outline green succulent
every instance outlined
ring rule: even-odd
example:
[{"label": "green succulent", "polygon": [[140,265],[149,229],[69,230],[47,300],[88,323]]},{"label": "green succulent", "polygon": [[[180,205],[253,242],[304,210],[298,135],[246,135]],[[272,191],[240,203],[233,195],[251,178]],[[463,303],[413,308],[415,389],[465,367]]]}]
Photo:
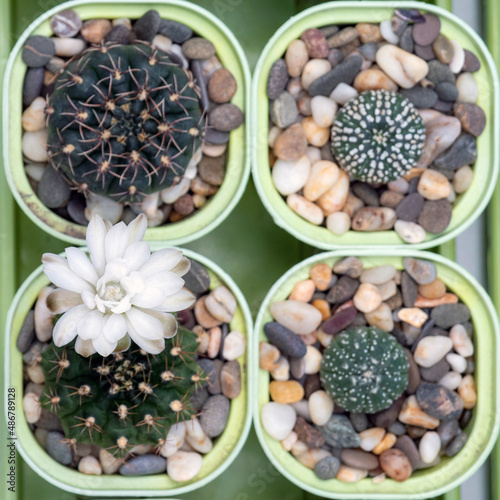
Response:
[{"label": "green succulent", "polygon": [[183,176],[190,160],[201,144],[204,127],[204,117],[201,110],[198,90],[190,72],[178,66],[165,52],[145,43],[137,43],[130,45],[112,45],[94,46],[84,51],[79,58],[71,61],[57,77],[53,93],[49,96],[47,106],[48,142],[49,158],[54,167],[61,170],[73,185],[82,190],[106,196],[118,201],[138,202],[147,194],[169,187]]},{"label": "green succulent", "polygon": [[375,90],[362,93],[342,107],[336,116],[331,135],[333,153],[343,169],[360,181],[371,183],[386,183],[401,177],[417,164],[423,149],[425,138],[425,126],[417,110],[409,100],[397,93],[381,90]]},{"label": "green succulent", "polygon": [[408,382],[409,365],[404,349],[393,336],[376,327],[354,327],[346,330],[335,336],[330,344],[324,351],[321,366],[320,375],[322,385],[335,402],[347,411],[369,413],[375,413],[388,407],[400,396],[407,386]]},{"label": "green succulent", "polygon": [[61,421],[66,437],[71,443],[93,443],[116,453],[126,454],[133,445],[144,444],[160,446],[164,444],[170,426],[181,420],[189,419],[195,412],[190,402],[191,395],[206,381],[206,376],[194,358],[198,346],[196,334],[180,327],[176,337],[166,341],[167,347],[161,354],[153,356],[138,348],[111,355],[105,358],[95,355],[90,358],[81,357],[74,349],[74,343],[64,347],[56,347],[53,343],[43,352],[41,365],[46,379],[44,392],[40,399],[42,405],[57,415]]}]

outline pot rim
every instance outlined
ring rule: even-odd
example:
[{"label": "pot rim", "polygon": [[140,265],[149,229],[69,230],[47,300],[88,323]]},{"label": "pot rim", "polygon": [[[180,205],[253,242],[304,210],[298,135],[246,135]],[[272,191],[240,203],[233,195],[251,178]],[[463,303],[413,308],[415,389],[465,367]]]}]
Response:
[{"label": "pot rim", "polygon": [[[21,167],[11,162],[10,143],[10,88],[12,77],[16,75],[16,62],[28,37],[55,14],[65,9],[95,5],[97,14],[100,6],[120,5],[125,7],[142,6],[145,13],[148,8],[164,8],[171,6],[183,9],[206,20],[229,44],[218,49],[218,53],[223,61],[225,49],[229,49],[233,56],[238,62],[242,80],[238,82],[243,87],[241,99],[245,120],[242,126],[231,133],[228,149],[232,150],[227,160],[229,166],[231,155],[236,166],[231,173],[231,184],[227,183],[226,192],[222,186],[213,198],[207,201],[207,205],[192,216],[174,224],[148,228],[145,239],[165,241],[172,245],[181,245],[200,238],[215,229],[232,211],[240,200],[246,188],[251,171],[250,156],[251,131],[250,120],[250,93],[251,75],[247,58],[239,42],[229,28],[216,16],[204,8],[183,0],[149,0],[144,4],[138,0],[71,0],[54,7],[40,15],[25,29],[10,53],[5,70],[3,84],[3,98],[4,104],[3,127],[6,147],[3,152],[5,173],[10,190],[17,203],[28,217],[45,232],[58,239],[72,244],[83,245],[85,238],[85,227],[63,218],[54,213],[41,202],[32,189],[25,173],[23,182],[26,192],[20,193],[13,171]],[[33,211],[30,206],[43,214],[44,218]],[[58,230],[62,226],[65,232]],[[89,18],[96,18],[98,14]],[[210,209],[209,214],[205,209]],[[182,234],[178,235],[180,229]]]},{"label": "pot rim", "polygon": [[[500,159],[500,149],[493,138],[500,136],[500,86],[498,72],[492,57],[484,42],[475,31],[457,16],[440,7],[417,1],[407,1],[389,2],[381,0],[365,1],[351,1],[341,0],[328,2],[307,9],[291,18],[282,25],[269,40],[259,58],[253,75],[251,96],[255,103],[263,102],[262,90],[267,82],[267,74],[264,75],[264,68],[271,64],[268,60],[273,47],[284,37],[290,36],[289,32],[298,26],[304,29],[312,26],[307,24],[308,19],[330,10],[340,10],[344,9],[369,11],[378,9],[389,11],[399,8],[414,8],[437,15],[456,27],[468,40],[476,45],[487,64],[480,70],[489,72],[484,78],[492,82],[491,124],[487,121],[487,126],[492,127],[488,138],[478,138],[484,142],[491,143],[488,167],[483,176],[490,174],[483,189],[472,198],[473,181],[470,191],[468,201],[476,204],[473,213],[461,214],[460,218],[464,220],[451,230],[435,235],[429,233],[423,242],[416,244],[404,243],[394,230],[366,233],[349,230],[346,234],[339,236],[333,234],[325,228],[319,228],[294,213],[286,204],[275,188],[270,176],[269,161],[263,157],[267,154],[267,125],[265,125],[265,134],[259,135],[259,128],[263,128],[264,120],[261,116],[263,112],[263,105],[255,106],[252,112],[253,120],[252,175],[259,197],[276,224],[300,240],[312,246],[325,250],[341,249],[347,246],[353,249],[361,249],[368,245],[373,245],[379,248],[396,248],[429,249],[452,239],[469,227],[484,211],[492,195],[498,178]],[[454,201],[451,226],[458,207]],[[318,229],[325,229],[318,235]],[[360,19],[364,22],[371,22],[366,19]],[[268,99],[266,94],[266,113]],[[313,25],[322,26],[319,22]],[[265,155],[262,151],[265,146]],[[326,20],[323,25],[328,24]]]},{"label": "pot rim", "polygon": [[[241,313],[241,323],[246,329],[247,345],[244,360],[240,363],[242,370],[246,370],[246,397],[240,404],[247,409],[244,421],[241,425],[241,433],[235,438],[233,447],[222,464],[213,471],[199,480],[185,485],[177,482],[180,486],[168,489],[127,488],[119,489],[104,489],[92,487],[92,482],[98,480],[101,485],[106,483],[106,479],[119,477],[121,483],[125,484],[142,479],[144,483],[154,481],[154,478],[164,475],[137,476],[129,477],[117,474],[96,476],[86,476],[78,471],[67,469],[89,478],[86,488],[74,486],[63,479],[41,469],[36,460],[32,458],[30,451],[24,445],[23,438],[18,438],[16,433],[16,447],[27,464],[40,476],[53,485],[66,491],[85,496],[120,497],[126,496],[131,497],[159,497],[179,495],[197,490],[215,479],[231,465],[245,444],[252,422],[251,389],[252,360],[251,349],[251,332],[253,332],[253,322],[249,307],[243,294],[232,278],[214,262],[202,255],[192,250],[175,247],[171,247],[181,250],[185,256],[202,264],[214,274],[220,282],[228,287],[237,299],[238,307]],[[11,338],[13,322],[20,301],[24,295],[43,274],[42,266],[38,266],[25,280],[15,294],[6,316],[5,332],[4,389],[7,393],[8,387],[13,387],[12,380],[18,371],[22,370],[22,366],[13,366],[10,354],[11,349],[16,349],[15,344],[16,339]],[[17,396],[18,403],[16,409],[16,426],[25,419],[21,401],[24,394]],[[155,251],[168,246],[159,242],[152,242],[150,250]],[[52,461],[54,466],[67,468],[54,460],[43,450],[48,459]],[[4,414],[7,418],[7,407]],[[87,247],[81,248],[87,252]],[[210,452],[202,457],[208,456]],[[59,255],[64,256],[64,252]]]},{"label": "pot rim", "polygon": [[[301,280],[296,275],[313,264],[333,259],[351,256],[377,260],[381,258],[393,257],[397,258],[412,257],[431,261],[451,271],[451,275],[458,275],[475,291],[487,314],[491,329],[488,333],[495,347],[491,354],[492,360],[491,367],[494,371],[494,376],[485,380],[485,375],[481,376],[482,384],[493,384],[492,394],[484,404],[493,405],[497,413],[500,405],[500,370],[498,369],[500,356],[500,323],[492,301],[484,289],[470,273],[454,262],[438,254],[407,248],[389,250],[381,249],[346,249],[329,251],[314,255],[300,262],[291,268],[276,281],[263,300],[256,319],[253,344],[252,405],[255,430],[264,452],[276,468],[289,480],[305,490],[322,497],[336,499],[358,499],[399,500],[422,499],[438,496],[456,487],[474,474],[487,458],[495,443],[500,427],[500,416],[491,414],[492,408],[488,417],[491,421],[488,435],[482,435],[478,456],[474,458],[474,464],[460,474],[447,478],[442,474],[440,478],[440,485],[429,490],[397,493],[376,491],[384,485],[373,485],[370,492],[361,489],[358,482],[348,485],[352,489],[348,493],[335,491],[335,484],[346,485],[336,480],[316,481],[326,485],[322,488],[304,481],[302,473],[312,472],[290,455],[296,466],[291,473],[269,447],[268,442],[280,444],[268,436],[262,426],[260,417],[262,401],[270,401],[267,384],[260,381],[261,377],[269,381],[269,375],[259,368],[259,343],[262,339],[263,328],[270,303],[286,282],[288,288],[291,280],[295,277],[294,282]],[[419,477],[413,480],[424,484],[427,475],[432,474],[434,467],[419,471]],[[476,365],[475,380],[480,377],[481,369]],[[459,464],[460,454],[449,459]],[[479,428],[481,420],[476,420],[472,426]],[[473,418],[476,418],[480,403],[479,399]],[[486,419],[486,415],[482,414],[482,422]],[[478,334],[476,329],[476,344]]]}]

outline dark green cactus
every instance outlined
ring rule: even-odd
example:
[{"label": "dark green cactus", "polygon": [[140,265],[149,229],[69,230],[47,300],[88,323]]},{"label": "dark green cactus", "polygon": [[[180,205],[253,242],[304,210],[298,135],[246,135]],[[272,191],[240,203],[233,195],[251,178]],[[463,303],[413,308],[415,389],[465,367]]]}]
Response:
[{"label": "dark green cactus", "polygon": [[321,382],[324,388],[336,403],[348,411],[368,413],[374,413],[389,407],[404,391],[408,383],[409,364],[404,349],[393,336],[376,327],[354,327],[337,334],[324,352],[320,372]]},{"label": "dark green cactus", "polygon": [[147,444],[160,447],[164,444],[170,426],[195,414],[190,402],[191,395],[205,383],[206,375],[193,358],[198,346],[196,334],[180,327],[176,337],[166,341],[166,349],[159,355],[154,356],[133,347],[127,351],[104,358],[95,355],[90,358],[82,358],[73,348],[74,343],[64,347],[57,347],[53,344],[43,351],[41,364],[46,379],[44,392],[40,398],[41,404],[60,418],[68,442],[94,443],[114,453],[126,454],[135,444]]},{"label": "dark green cactus", "polygon": [[49,158],[54,167],[61,169],[73,185],[82,190],[110,197],[116,201],[137,202],[148,194],[168,187],[182,177],[193,154],[201,144],[204,127],[204,119],[200,106],[198,90],[190,73],[174,63],[166,53],[143,42],[130,45],[107,45],[86,49],[79,58],[70,62],[56,79],[54,90],[47,103],[48,142]]},{"label": "dark green cactus", "polygon": [[341,167],[358,180],[374,183],[385,183],[400,178],[416,165],[421,155],[425,139],[425,127],[419,113],[410,101],[399,94],[383,90],[366,91],[350,101],[339,110],[332,128],[332,150]]}]

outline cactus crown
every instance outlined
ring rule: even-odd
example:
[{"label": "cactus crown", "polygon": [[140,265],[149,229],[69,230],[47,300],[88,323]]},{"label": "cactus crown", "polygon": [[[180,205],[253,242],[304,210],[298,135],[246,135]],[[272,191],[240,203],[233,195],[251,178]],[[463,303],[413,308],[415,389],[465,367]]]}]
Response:
[{"label": "cactus crown", "polygon": [[144,444],[163,446],[169,427],[181,420],[188,419],[195,413],[190,403],[191,395],[206,381],[206,375],[193,358],[198,346],[194,332],[180,328],[177,336],[166,341],[167,347],[161,354],[154,356],[139,349],[133,349],[104,358],[97,356],[84,358],[74,351],[73,344],[63,347],[56,347],[53,343],[43,352],[41,365],[46,379],[45,390],[40,399],[41,404],[60,418],[66,437],[70,443],[80,442],[97,444],[115,454],[126,455],[133,445]]},{"label": "cactus crown", "polygon": [[376,327],[355,327],[344,331],[335,336],[329,346],[325,349],[321,365],[320,375],[322,384],[334,401],[346,410],[354,412],[375,413],[388,407],[402,394],[408,383],[409,364],[403,348],[392,335]]},{"label": "cactus crown", "polygon": [[399,94],[383,90],[364,92],[350,101],[339,110],[332,128],[332,150],[342,168],[358,180],[374,183],[385,183],[400,178],[416,165],[422,152],[425,139],[425,127],[422,119],[411,102]]},{"label": "cactus crown", "polygon": [[146,195],[170,186],[182,177],[195,151],[201,144],[204,120],[200,107],[198,90],[190,73],[180,67],[164,52],[145,43],[137,43],[130,45],[105,45],[86,49],[78,59],[71,61],[57,77],[54,90],[47,102],[49,159],[55,168],[60,168],[72,183],[80,189],[110,197],[117,201],[138,202]]}]

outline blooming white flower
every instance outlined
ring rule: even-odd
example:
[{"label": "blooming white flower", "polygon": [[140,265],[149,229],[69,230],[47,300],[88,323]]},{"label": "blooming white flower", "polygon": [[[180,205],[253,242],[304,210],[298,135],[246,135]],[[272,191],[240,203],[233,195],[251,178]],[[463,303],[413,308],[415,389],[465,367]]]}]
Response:
[{"label": "blooming white flower", "polygon": [[66,258],[46,252],[42,258],[44,273],[57,288],[47,297],[47,304],[54,314],[64,313],[57,322],[53,331],[53,341],[58,346],[66,345],[76,338],[75,349],[81,355],[88,356],[96,352],[103,356],[128,349],[132,339],[141,349],[156,355],[165,349],[164,339],[173,337],[177,332],[177,321],[172,312],[187,309],[196,299],[189,291],[183,289],[184,281],[181,277],[190,270],[190,261],[177,249],[167,248],[151,253],[149,244],[142,241],[147,227],[147,219],[142,213],[127,226],[123,221],[113,226],[95,214],[88,226],[86,238],[90,259],[82,249],[71,247],[66,249]]}]

